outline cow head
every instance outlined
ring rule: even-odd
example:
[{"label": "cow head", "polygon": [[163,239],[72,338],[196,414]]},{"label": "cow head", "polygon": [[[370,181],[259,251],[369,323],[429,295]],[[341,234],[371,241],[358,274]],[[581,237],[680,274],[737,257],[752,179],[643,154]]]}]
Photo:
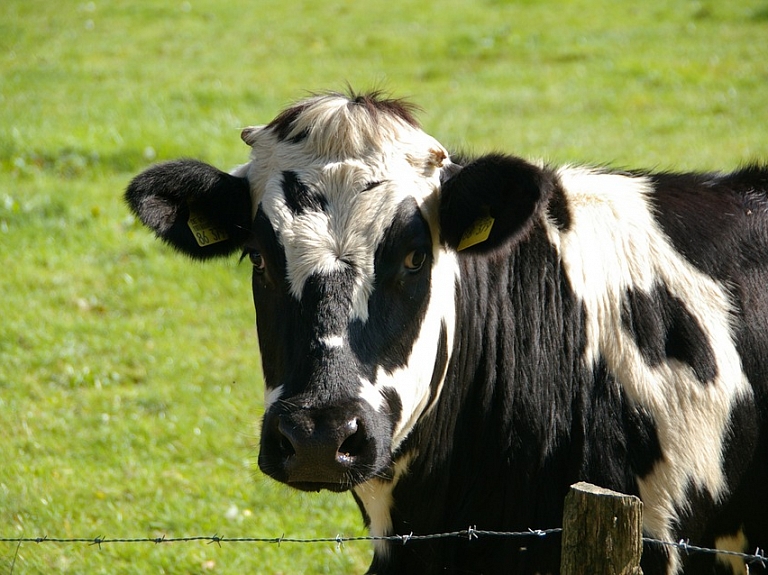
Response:
[{"label": "cow head", "polygon": [[420,129],[408,105],[373,94],[360,96],[326,94],[309,98],[287,109],[267,126],[244,129],[242,138],[252,149],[250,162],[229,174],[197,161],[185,160],[156,165],[134,179],[125,195],[138,217],[171,245],[194,258],[205,259],[240,251],[253,265],[253,292],[266,389],[259,465],[269,476],[303,490],[345,490],[375,477],[386,477],[403,449],[404,440],[439,398],[454,342],[459,247],[466,253],[490,251],[525,234],[546,194],[541,170],[516,158],[489,155],[462,166],[455,164],[444,147]]}]

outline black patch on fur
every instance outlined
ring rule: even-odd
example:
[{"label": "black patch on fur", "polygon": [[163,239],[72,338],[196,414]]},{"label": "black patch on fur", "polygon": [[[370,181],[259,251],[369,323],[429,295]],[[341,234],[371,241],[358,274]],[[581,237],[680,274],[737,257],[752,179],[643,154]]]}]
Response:
[{"label": "black patch on fur", "polygon": [[[623,393],[622,414],[627,435],[628,456],[632,470],[638,477],[643,478],[651,473],[656,463],[664,458],[657,431],[657,427],[651,413],[643,406],[634,402]],[[599,445],[599,439],[596,437],[596,445]]]},{"label": "black patch on fur", "polygon": [[299,116],[304,112],[310,103],[301,103],[290,107],[283,111],[265,127],[266,129],[271,130],[277,135],[279,141],[287,141],[294,144],[299,143],[308,137],[308,132],[304,130],[292,137],[289,137],[294,128],[294,124]]},{"label": "black patch on fur", "polygon": [[265,213],[260,207],[254,220],[252,236],[246,244],[244,249],[257,251],[265,260],[265,270],[263,274],[253,273],[252,278],[253,298],[255,307],[260,349],[265,380],[269,386],[275,387],[289,381],[308,377],[305,370],[303,359],[306,355],[310,340],[310,330],[308,325],[302,321],[300,304],[289,293],[289,286],[286,277],[286,264],[284,250],[271,223]]},{"label": "black patch on fur", "polygon": [[713,277],[736,285],[737,297],[742,276],[757,270],[762,274],[768,273],[768,261],[765,257],[766,219],[768,212],[768,167],[752,165],[732,173],[679,174],[667,173],[647,175],[654,187],[654,193],[651,197],[657,208],[653,213],[677,249],[697,268]]},{"label": "black patch on fur", "polygon": [[394,428],[401,418],[402,412],[402,402],[397,392],[392,387],[386,387],[380,392],[384,398],[386,407],[387,407],[386,412],[392,423],[392,427]]},{"label": "black patch on fur", "polygon": [[294,215],[299,215],[307,211],[324,211],[327,206],[327,200],[321,195],[315,193],[299,179],[296,173],[292,171],[285,171],[283,174],[283,182],[282,186],[286,204]]},{"label": "black patch on fur", "polygon": [[702,384],[712,383],[717,375],[717,367],[713,351],[709,341],[696,318],[692,315],[683,301],[670,294],[666,286],[659,285],[650,294],[629,289],[625,294],[622,309],[622,326],[632,335],[646,361],[652,366],[657,366],[667,359],[675,359],[690,366]]},{"label": "black patch on fur", "polygon": [[555,225],[560,232],[566,232],[570,230],[572,225],[572,216],[569,209],[568,204],[563,188],[558,182],[553,188],[552,194],[547,205],[547,213],[550,219]]},{"label": "black patch on fur", "polygon": [[[354,321],[350,327],[350,346],[362,364],[380,366],[389,373],[396,369],[405,366],[423,323],[429,301],[430,285],[430,271],[432,264],[432,244],[430,230],[414,199],[408,198],[401,203],[385,236],[375,255],[374,270],[376,279],[373,292],[369,299],[369,316],[366,322]],[[403,266],[406,256],[414,250],[422,251],[426,257],[419,272],[411,272]]]},{"label": "black patch on fur", "polygon": [[352,297],[357,271],[348,267],[331,273],[313,274],[306,280],[301,297],[302,312],[306,317],[306,321],[311,322],[315,337],[338,336],[347,331],[347,325],[352,302]]},{"label": "black patch on fur", "polygon": [[644,478],[652,471],[656,463],[663,459],[663,455],[654,418],[648,410],[628,397],[621,384],[607,367],[602,357],[594,368],[594,382],[583,390],[582,403],[578,406],[577,421],[582,421],[584,425],[574,436],[573,452],[583,454],[583,466],[581,476],[598,485],[622,485],[625,492],[637,494],[636,477]]},{"label": "black patch on fur", "polygon": [[[623,493],[640,496],[636,479],[646,477],[664,457],[658,436],[657,426],[652,415],[646,408],[630,399],[621,384],[607,368],[602,358],[595,367],[593,382],[586,385],[581,391],[581,403],[574,415],[574,421],[578,422],[577,431],[572,438],[570,457],[581,460],[581,467],[578,477],[591,483],[615,489]],[[664,573],[667,561],[667,548],[651,548],[646,545],[643,552],[642,565],[646,573]]]},{"label": "black patch on fur", "polygon": [[350,101],[349,106],[363,107],[374,120],[375,120],[379,114],[386,114],[397,118],[409,125],[415,128],[420,128],[419,124],[415,116],[418,107],[403,99],[397,99],[386,97],[382,91],[374,91],[366,93],[357,94],[351,92],[346,96]]}]

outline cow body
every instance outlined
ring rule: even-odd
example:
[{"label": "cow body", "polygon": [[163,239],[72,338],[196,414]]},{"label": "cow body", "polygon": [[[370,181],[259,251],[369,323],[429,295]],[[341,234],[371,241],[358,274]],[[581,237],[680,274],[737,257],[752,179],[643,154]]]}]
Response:
[{"label": "cow body", "polygon": [[[522,531],[560,526],[567,487],[581,479],[640,497],[644,500],[644,532],[651,537],[743,551],[767,545],[768,528],[768,170],[753,166],[731,174],[658,174],[535,164],[501,154],[460,161],[419,128],[408,105],[376,96],[328,95],[313,97],[287,109],[267,126],[245,129],[242,137],[252,148],[251,161],[229,175],[197,161],[159,164],[133,180],[126,196],[132,208],[158,235],[185,253],[202,259],[242,249],[254,265],[253,288],[266,390],[259,465],[265,473],[300,490],[351,490],[373,535],[438,533],[468,528]],[[558,537],[513,540],[378,542],[370,573],[556,573],[560,567]],[[666,547],[647,545],[642,559],[645,573],[746,573],[744,564],[710,556],[682,556]],[[189,221],[204,219],[205,242]]]}]

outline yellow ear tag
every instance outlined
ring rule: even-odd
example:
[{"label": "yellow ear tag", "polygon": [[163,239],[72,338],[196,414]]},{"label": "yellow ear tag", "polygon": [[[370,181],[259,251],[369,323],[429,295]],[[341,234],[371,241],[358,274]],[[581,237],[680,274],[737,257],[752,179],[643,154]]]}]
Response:
[{"label": "yellow ear tag", "polygon": [[190,215],[187,223],[195,238],[199,246],[202,247],[221,242],[230,238],[225,230],[217,226],[206,217],[196,212],[190,211]]},{"label": "yellow ear tag", "polygon": [[495,219],[488,214],[477,219],[472,226],[465,231],[458,246],[457,250],[460,251],[483,242],[487,240],[492,229]]}]

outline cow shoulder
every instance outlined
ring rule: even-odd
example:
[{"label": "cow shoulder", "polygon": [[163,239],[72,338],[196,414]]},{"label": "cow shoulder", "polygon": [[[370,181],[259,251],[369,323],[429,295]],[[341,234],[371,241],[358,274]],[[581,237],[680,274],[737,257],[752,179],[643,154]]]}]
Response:
[{"label": "cow shoulder", "polygon": [[247,179],[226,173],[212,166],[196,160],[187,159],[156,164],[132,179],[125,193],[125,199],[132,211],[159,237],[178,250],[196,259],[206,259],[230,254],[241,246],[250,227],[251,205],[249,186]]}]

